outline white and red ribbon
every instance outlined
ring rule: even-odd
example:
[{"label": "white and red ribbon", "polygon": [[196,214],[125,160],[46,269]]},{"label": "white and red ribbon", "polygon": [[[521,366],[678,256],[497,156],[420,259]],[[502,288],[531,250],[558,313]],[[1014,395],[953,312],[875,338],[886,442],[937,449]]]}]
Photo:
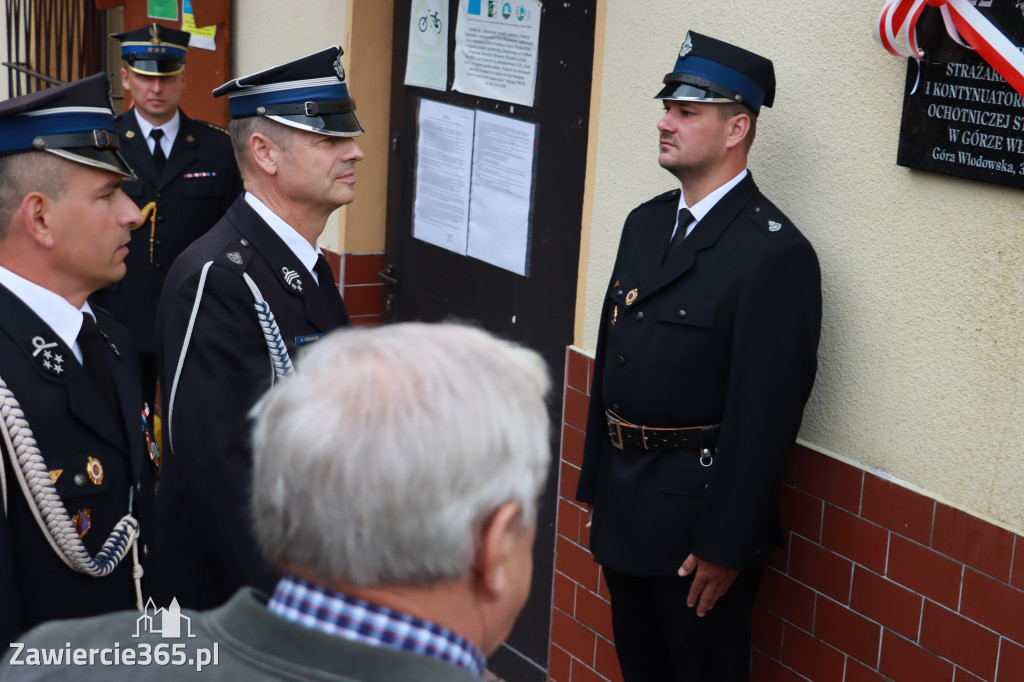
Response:
[{"label": "white and red ribbon", "polygon": [[[923,59],[924,55],[917,44],[916,25],[921,13],[926,5],[938,7],[942,14],[946,29],[951,38],[962,45],[970,46],[1019,93],[1024,97],[1024,56],[1014,44],[967,0],[886,0],[875,24],[873,33],[876,41],[895,56]],[[902,42],[896,37],[902,33]]]}]

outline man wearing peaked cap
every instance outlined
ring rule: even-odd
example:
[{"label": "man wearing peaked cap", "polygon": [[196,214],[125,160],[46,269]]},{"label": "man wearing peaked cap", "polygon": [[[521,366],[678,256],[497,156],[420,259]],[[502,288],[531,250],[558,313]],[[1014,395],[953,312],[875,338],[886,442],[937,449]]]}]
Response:
[{"label": "man wearing peaked cap", "polygon": [[354,138],[362,133],[345,80],[340,47],[331,47],[293,62],[230,81],[213,94],[229,97],[232,141],[246,191],[211,230],[183,252],[170,271],[161,300],[158,327],[158,361],[161,369],[166,460],[157,503],[166,520],[157,531],[161,541],[158,582],[165,603],[175,596],[183,607],[204,608],[219,605],[242,584],[272,590],[277,574],[262,562],[253,537],[246,495],[252,470],[245,418],[261,392],[290,373],[294,354],[331,330],[349,325],[349,317],[331,269],[317,243],[331,212],[354,200],[355,164],[364,157]]},{"label": "man wearing peaked cap", "polygon": [[109,310],[131,330],[140,349],[145,401],[154,404],[157,373],[155,354],[156,309],[166,273],[177,256],[221,217],[241,192],[242,184],[226,130],[188,116],[178,107],[184,86],[188,33],[154,23],[132,31],[110,36],[120,43],[122,59],[121,80],[133,103],[132,109],[117,117],[115,125],[122,142],[121,152],[139,175],[139,180],[125,183],[124,190],[144,212],[147,219],[133,231],[126,278],[98,292],[93,300]]},{"label": "man wearing peaked cap", "polygon": [[20,633],[43,621],[94,615],[138,606],[142,575],[152,531],[155,462],[148,447],[152,440],[140,413],[143,407],[135,351],[128,332],[86,298],[98,288],[123,278],[130,229],[142,219],[139,210],[121,190],[122,182],[136,177],[119,153],[106,74],[97,75],[0,103],[0,395],[3,403],[0,442],[0,650],[17,641]]},{"label": "man wearing peaked cap", "polygon": [[666,110],[659,123],[659,161],[682,185],[639,206],[626,219],[601,318],[578,499],[589,506],[590,549],[603,570],[611,595],[614,636],[624,679],[628,682],[656,680],[727,682],[748,680],[750,659],[750,614],[762,572],[781,536],[778,502],[782,476],[813,384],[821,315],[820,273],[815,251],[790,220],[758,190],[746,165],[761,107],[771,107],[776,94],[772,62],[742,48],[690,31],[658,95]]}]

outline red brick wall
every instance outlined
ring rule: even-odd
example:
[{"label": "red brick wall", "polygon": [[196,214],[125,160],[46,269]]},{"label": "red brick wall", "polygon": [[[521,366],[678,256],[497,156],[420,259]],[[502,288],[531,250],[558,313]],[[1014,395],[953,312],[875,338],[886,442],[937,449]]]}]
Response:
[{"label": "red brick wall", "polygon": [[382,323],[383,307],[383,286],[375,274],[384,268],[384,253],[356,254],[347,254],[341,255],[324,250],[336,279],[335,283],[342,287],[343,296],[352,321],[353,326],[378,325]]},{"label": "red brick wall", "polygon": [[[777,552],[767,572],[754,613],[752,682],[1016,682],[1024,680],[1024,538],[824,454],[799,446],[795,447],[781,496],[789,550]],[[573,500],[581,459],[593,361],[570,348],[567,360],[549,678],[554,682],[621,681],[615,657],[608,598],[600,570],[588,553],[583,508]]]}]

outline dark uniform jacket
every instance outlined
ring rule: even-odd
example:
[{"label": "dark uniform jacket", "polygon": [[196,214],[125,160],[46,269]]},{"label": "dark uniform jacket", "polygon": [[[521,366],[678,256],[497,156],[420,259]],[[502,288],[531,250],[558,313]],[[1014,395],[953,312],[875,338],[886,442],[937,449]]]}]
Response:
[{"label": "dark uniform jacket", "polygon": [[[8,289],[0,285],[0,375],[20,405],[51,476],[57,475],[55,488],[72,520],[80,513],[88,514],[89,525],[82,542],[93,557],[97,554],[113,528],[129,510],[129,497],[140,527],[139,558],[145,568],[153,524],[154,493],[153,472],[142,428],[142,398],[133,344],[126,330],[94,306],[99,326],[117,350],[107,357],[119,399],[120,413],[112,413],[71,350],[50,327]],[[8,498],[6,518],[0,507],[0,651],[25,630],[45,620],[76,618],[136,607],[131,551],[111,574],[98,578],[79,573],[66,566],[50,546],[36,522],[16,477],[4,445],[0,448]],[[35,354],[41,345],[57,344]],[[90,467],[90,458],[99,462]]]},{"label": "dark uniform jacket", "polygon": [[[170,641],[151,631],[142,631],[140,639],[133,639],[138,619],[138,613],[121,613],[78,622],[49,624],[36,630],[26,639],[24,651],[9,650],[0,667],[0,681],[71,679],[77,682],[154,681],[203,679],[213,682],[303,680],[326,682],[480,682],[480,678],[454,664],[408,651],[349,640],[285,620],[268,610],[265,596],[243,589],[222,607],[208,612],[182,611],[181,638]],[[21,662],[29,660],[30,650],[64,649],[68,641],[73,648],[112,649],[114,641],[137,651],[144,646],[154,652],[161,643],[168,647],[171,661],[184,659],[193,663],[181,665],[46,666],[10,665],[15,654]],[[208,661],[199,674],[195,670],[200,659]],[[186,639],[188,630],[195,636]]]},{"label": "dark uniform jacket", "polygon": [[[662,261],[678,208],[679,190],[666,193],[634,209],[626,221],[601,317],[583,463],[576,499],[595,505],[590,547],[598,562],[634,576],[674,575],[688,554],[734,569],[766,563],[779,536],[778,498],[782,477],[816,373],[821,310],[819,265],[812,247],[790,221],[760,193],[749,175],[719,201],[663,265]],[[701,465],[697,448],[672,451],[617,450],[610,441],[604,411],[609,408],[634,425],[674,428],[722,424],[711,466]]]},{"label": "dark uniform jacket", "polygon": [[[254,306],[254,298],[242,275],[248,273],[269,305],[293,360],[297,348],[336,328],[348,325],[348,316],[336,286],[323,293],[298,258],[241,196],[221,221],[182,254],[169,273],[160,306],[158,360],[162,378],[165,456],[157,507],[167,513],[167,522],[158,528],[158,591],[167,601],[175,595],[183,607],[204,609],[221,604],[242,585],[253,585],[270,592],[278,576],[264,566],[251,531],[250,503],[251,456],[248,412],[272,381],[273,373],[267,346]],[[191,335],[186,337],[204,265],[211,261]]]},{"label": "dark uniform jacket", "polygon": [[115,119],[121,152],[140,180],[124,182],[123,189],[141,209],[151,202],[156,201],[155,221],[151,218],[132,231],[126,263],[127,273],[124,279],[96,293],[92,299],[108,310],[132,332],[141,351],[153,354],[156,345],[154,335],[157,305],[167,271],[180,253],[219,220],[242,191],[242,182],[233,154],[229,136],[223,129],[205,122],[191,119],[181,112],[180,128],[162,173],[158,173],[146,140],[141,133],[135,112],[129,111]]}]

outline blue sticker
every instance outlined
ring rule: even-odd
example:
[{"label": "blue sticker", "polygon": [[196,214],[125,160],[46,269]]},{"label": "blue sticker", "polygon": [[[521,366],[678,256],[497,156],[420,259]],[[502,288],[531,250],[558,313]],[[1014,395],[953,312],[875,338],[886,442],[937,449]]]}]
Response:
[{"label": "blue sticker", "polygon": [[318,334],[312,334],[308,335],[298,336],[294,338],[294,345],[298,347],[312,343],[321,339],[323,335],[322,333]]}]

